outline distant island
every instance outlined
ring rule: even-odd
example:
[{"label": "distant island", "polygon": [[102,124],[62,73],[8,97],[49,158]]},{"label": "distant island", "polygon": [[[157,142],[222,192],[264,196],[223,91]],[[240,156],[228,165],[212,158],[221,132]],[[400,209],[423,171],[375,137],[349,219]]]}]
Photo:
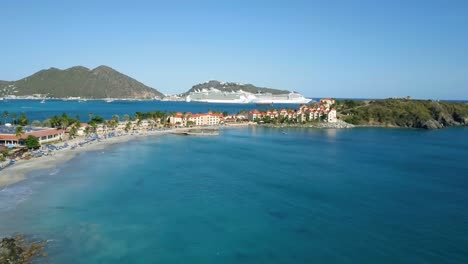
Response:
[{"label": "distant island", "polygon": [[64,70],[53,68],[42,70],[32,75],[16,81],[0,81],[0,98],[21,99],[45,99],[49,98],[74,100],[103,99],[111,101],[117,99],[135,99],[198,102],[233,103],[257,103],[261,104],[284,103],[298,104],[311,102],[311,99],[304,98],[301,94],[290,91],[256,86],[252,84],[246,84],[234,82],[224,82],[213,80],[195,85],[184,93],[173,95],[167,95],[109,67],[104,65],[91,69],[81,66],[75,66]]},{"label": "distant island", "polygon": [[97,99],[112,98],[116,99],[120,98],[149,99],[162,98],[164,95],[155,89],[149,87],[138,81],[107,66],[100,66],[91,70],[85,67],[79,66],[63,70],[55,68],[40,71],[28,77],[15,81],[0,81],[0,97],[23,97],[28,96],[40,98],[67,98],[71,97],[78,98]]},{"label": "distant island", "polygon": [[181,94],[186,96],[193,92],[197,92],[206,89],[204,90],[212,89],[216,89],[223,92],[236,92],[243,91],[251,93],[261,93],[282,94],[286,94],[291,92],[287,90],[272,89],[272,88],[258,87],[252,84],[248,84],[233,82],[223,82],[216,80],[211,80],[206,82],[194,85],[191,89],[186,92]]}]

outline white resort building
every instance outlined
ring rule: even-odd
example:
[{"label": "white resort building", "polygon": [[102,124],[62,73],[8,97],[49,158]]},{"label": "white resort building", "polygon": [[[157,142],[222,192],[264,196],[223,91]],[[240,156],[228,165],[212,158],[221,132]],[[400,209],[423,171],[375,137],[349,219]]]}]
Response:
[{"label": "white resort building", "polygon": [[210,112],[203,114],[195,114],[189,113],[183,114],[179,112],[169,117],[169,122],[171,125],[180,126],[196,125],[197,126],[207,126],[218,125],[223,122],[223,115],[220,113],[214,113]]}]

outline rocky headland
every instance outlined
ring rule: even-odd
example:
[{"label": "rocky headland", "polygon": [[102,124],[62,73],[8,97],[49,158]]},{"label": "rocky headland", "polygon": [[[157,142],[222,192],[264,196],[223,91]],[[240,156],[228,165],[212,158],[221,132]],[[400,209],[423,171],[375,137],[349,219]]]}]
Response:
[{"label": "rocky headland", "polygon": [[385,127],[418,128],[425,129],[436,129],[455,126],[464,126],[468,125],[468,104],[461,102],[447,102],[428,100],[394,99],[387,99],[383,100],[377,100],[363,101],[351,100],[337,101],[335,106],[338,112],[340,118],[348,123],[360,126]]}]

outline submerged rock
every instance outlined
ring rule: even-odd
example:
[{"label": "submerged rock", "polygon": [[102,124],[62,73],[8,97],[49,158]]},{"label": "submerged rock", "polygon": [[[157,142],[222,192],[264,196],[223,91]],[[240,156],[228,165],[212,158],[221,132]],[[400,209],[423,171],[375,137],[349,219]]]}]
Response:
[{"label": "submerged rock", "polygon": [[46,246],[46,242],[40,241],[31,242],[25,240],[23,236],[17,236],[13,237],[3,238],[0,242],[0,264],[26,264],[30,263],[35,257],[42,256],[46,256],[42,249]]}]

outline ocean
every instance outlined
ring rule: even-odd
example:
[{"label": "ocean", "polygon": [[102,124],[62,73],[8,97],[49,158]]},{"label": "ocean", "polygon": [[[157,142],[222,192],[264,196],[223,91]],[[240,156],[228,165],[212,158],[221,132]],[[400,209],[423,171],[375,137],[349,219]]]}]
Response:
[{"label": "ocean", "polygon": [[100,151],[82,153],[77,157],[55,168],[35,172],[29,175],[29,179],[0,191],[0,235],[23,233],[35,238],[49,240],[47,258],[39,259],[39,263],[328,263],[468,263],[468,128],[454,128],[430,131],[403,129],[360,128],[344,130],[284,129],[251,127],[221,130],[218,137],[192,137],[171,135],[143,138],[112,146]]},{"label": "ocean", "polygon": [[[0,115],[5,111],[9,112],[10,116],[7,121],[11,121],[11,114],[15,112],[19,118],[20,113],[25,113],[27,117],[31,122],[35,120],[42,121],[55,115],[61,115],[64,113],[74,118],[78,115],[83,122],[89,121],[89,114],[99,115],[109,120],[115,113],[121,117],[125,114],[132,116],[136,112],[162,111],[170,113],[175,112],[205,113],[209,111],[225,111],[231,114],[235,114],[243,110],[249,111],[254,109],[263,110],[269,109],[273,107],[278,109],[285,108],[297,109],[299,105],[291,104],[275,104],[274,106],[250,104],[231,104],[209,103],[166,102],[164,101],[114,101],[109,103],[99,100],[93,100],[84,102],[55,100],[47,100],[44,104],[37,100],[5,100],[0,102]],[[0,116],[0,120],[4,122],[3,116]]]}]

